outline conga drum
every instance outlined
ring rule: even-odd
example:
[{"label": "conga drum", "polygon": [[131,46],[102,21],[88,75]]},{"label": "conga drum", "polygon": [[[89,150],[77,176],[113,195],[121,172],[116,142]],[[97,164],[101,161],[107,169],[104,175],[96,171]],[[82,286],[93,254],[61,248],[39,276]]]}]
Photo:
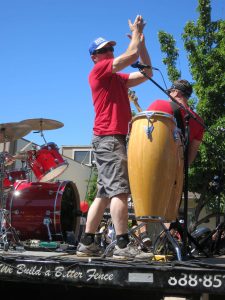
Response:
[{"label": "conga drum", "polygon": [[176,152],[177,160],[175,168],[176,170],[176,175],[174,183],[172,189],[171,195],[166,212],[165,217],[166,222],[171,222],[175,221],[178,216],[178,213],[181,201],[182,194],[183,190],[184,172],[184,149],[183,144],[180,139],[178,142],[177,153]]},{"label": "conga drum", "polygon": [[[128,143],[128,170],[131,193],[133,201],[135,214],[137,220],[143,220],[147,222],[158,221],[164,221],[169,217],[173,218],[170,208],[171,203],[172,193],[178,193],[177,185],[178,177],[177,171],[178,167],[178,163],[177,158],[180,152],[181,140],[179,130],[176,125],[175,119],[172,115],[158,111],[143,111],[135,116],[132,120]],[[180,168],[183,163],[180,159]],[[179,178],[180,181],[179,186],[183,180]]]}]

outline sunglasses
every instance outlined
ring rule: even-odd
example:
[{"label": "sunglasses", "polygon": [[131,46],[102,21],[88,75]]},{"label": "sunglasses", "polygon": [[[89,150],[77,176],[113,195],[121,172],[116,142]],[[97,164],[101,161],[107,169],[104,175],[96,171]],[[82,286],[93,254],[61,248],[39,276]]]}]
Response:
[{"label": "sunglasses", "polygon": [[94,54],[103,54],[109,52],[107,51],[114,52],[114,48],[111,46],[108,47],[104,47],[100,49],[95,50],[93,53]]}]

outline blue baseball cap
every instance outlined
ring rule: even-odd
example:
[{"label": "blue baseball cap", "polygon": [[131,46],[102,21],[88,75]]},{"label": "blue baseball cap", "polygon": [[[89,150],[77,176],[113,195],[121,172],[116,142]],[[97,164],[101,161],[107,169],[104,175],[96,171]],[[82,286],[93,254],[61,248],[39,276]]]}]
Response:
[{"label": "blue baseball cap", "polygon": [[96,39],[90,44],[89,51],[90,55],[92,55],[93,54],[95,50],[103,48],[104,46],[108,44],[115,47],[116,43],[115,41],[109,41],[104,38],[100,37]]}]

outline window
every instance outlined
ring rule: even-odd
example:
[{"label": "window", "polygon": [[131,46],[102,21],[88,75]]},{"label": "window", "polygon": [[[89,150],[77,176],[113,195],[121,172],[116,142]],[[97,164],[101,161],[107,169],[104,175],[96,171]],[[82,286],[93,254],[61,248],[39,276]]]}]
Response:
[{"label": "window", "polygon": [[90,166],[92,165],[93,155],[92,151],[90,150],[84,150],[80,149],[78,150],[74,150],[74,160],[79,163],[82,164],[84,164]]}]

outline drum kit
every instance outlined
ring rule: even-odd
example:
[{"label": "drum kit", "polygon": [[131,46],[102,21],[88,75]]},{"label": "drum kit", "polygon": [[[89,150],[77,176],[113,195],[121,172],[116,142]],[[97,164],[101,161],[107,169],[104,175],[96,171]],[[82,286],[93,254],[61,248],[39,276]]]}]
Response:
[{"label": "drum kit", "polygon": [[[19,246],[24,244],[20,242],[30,239],[34,239],[46,241],[64,241],[73,234],[73,240],[75,240],[79,230],[79,218],[77,218],[80,204],[79,194],[76,186],[73,182],[67,181],[54,181],[68,168],[68,162],[61,156],[55,143],[47,143],[44,136],[43,131],[61,128],[64,124],[55,120],[39,118],[37,119],[29,119],[18,122],[0,124],[0,143],[3,143],[3,150],[0,154],[0,247],[7,251],[10,245]],[[18,154],[10,155],[6,150],[6,142],[14,141],[23,137],[33,130],[37,131],[43,137],[45,144],[39,148],[35,146],[30,150],[25,151],[32,143],[27,144]],[[21,170],[8,170],[16,160],[21,160],[22,166],[25,165]],[[36,181],[30,181],[31,173],[35,175]]]}]

